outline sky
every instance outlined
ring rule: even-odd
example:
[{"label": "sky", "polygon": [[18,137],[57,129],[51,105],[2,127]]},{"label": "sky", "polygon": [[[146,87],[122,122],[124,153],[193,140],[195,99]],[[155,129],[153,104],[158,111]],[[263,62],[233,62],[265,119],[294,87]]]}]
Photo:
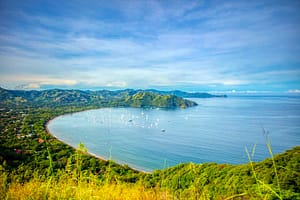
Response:
[{"label": "sky", "polygon": [[165,90],[181,89],[187,91],[236,92],[281,92],[300,93],[300,0],[259,0],[255,1],[243,0],[143,0],[121,0],[117,1],[95,0],[49,1],[27,0],[0,0],[0,86],[9,89],[46,89],[50,88],[93,89],[153,88]]}]

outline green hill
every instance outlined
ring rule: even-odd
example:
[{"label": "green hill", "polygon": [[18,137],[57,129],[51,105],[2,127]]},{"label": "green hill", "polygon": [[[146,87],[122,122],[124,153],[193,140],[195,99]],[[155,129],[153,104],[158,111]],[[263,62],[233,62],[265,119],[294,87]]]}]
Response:
[{"label": "green hill", "polygon": [[126,98],[124,102],[124,103],[129,105],[132,107],[149,107],[170,108],[178,108],[176,107],[184,108],[191,107],[196,105],[197,104],[193,102],[188,100],[185,100],[180,97],[178,97],[174,95],[163,95],[157,94],[150,92],[139,92],[135,94]]}]

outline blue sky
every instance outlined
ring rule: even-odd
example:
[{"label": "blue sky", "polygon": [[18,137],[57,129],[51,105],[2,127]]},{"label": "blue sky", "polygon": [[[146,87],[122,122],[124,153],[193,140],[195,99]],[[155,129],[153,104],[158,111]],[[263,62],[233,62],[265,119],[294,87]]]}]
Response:
[{"label": "blue sky", "polygon": [[1,0],[0,5],[0,86],[8,88],[39,89],[48,88],[73,88],[86,89],[109,88],[137,88],[180,89],[190,91],[203,91],[220,92],[237,91],[264,92],[268,91],[293,92],[300,92],[300,1],[296,0],[281,1],[271,0],[251,1],[247,0],[209,1],[194,0],[188,1],[165,0],[131,1],[78,0],[68,1]]}]

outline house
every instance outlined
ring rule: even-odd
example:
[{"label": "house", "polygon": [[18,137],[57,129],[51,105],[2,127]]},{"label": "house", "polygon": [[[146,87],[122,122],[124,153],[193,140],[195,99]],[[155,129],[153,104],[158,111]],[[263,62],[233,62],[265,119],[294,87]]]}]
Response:
[{"label": "house", "polygon": [[38,141],[38,143],[42,143],[45,142],[43,139],[39,138]]},{"label": "house", "polygon": [[17,154],[21,154],[22,152],[22,150],[20,149],[15,149],[15,151]]}]

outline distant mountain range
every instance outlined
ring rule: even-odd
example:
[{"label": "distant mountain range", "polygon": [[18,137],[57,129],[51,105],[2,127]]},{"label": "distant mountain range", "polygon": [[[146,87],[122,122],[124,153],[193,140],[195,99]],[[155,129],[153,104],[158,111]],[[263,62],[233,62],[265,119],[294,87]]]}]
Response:
[{"label": "distant mountain range", "polygon": [[94,91],[86,90],[87,91],[79,90],[65,90],[61,89],[41,90],[8,90],[0,87],[0,105],[5,106],[5,105],[28,106],[44,106],[67,105],[83,105],[123,107],[150,107],[173,108],[179,107],[184,108],[198,105],[194,102],[182,98],[203,98],[222,97],[226,97],[226,95],[214,95],[206,93],[190,93],[177,90],[171,91],[161,91],[152,89],[144,90],[137,90],[129,89],[113,91],[105,90]]},{"label": "distant mountain range", "polygon": [[149,91],[154,93],[163,94],[169,94],[178,96],[184,98],[226,98],[227,96],[226,94],[220,95],[216,95],[207,93],[203,93],[195,92],[191,93],[178,90],[166,91],[162,91],[151,89],[146,90],[144,91]]}]

